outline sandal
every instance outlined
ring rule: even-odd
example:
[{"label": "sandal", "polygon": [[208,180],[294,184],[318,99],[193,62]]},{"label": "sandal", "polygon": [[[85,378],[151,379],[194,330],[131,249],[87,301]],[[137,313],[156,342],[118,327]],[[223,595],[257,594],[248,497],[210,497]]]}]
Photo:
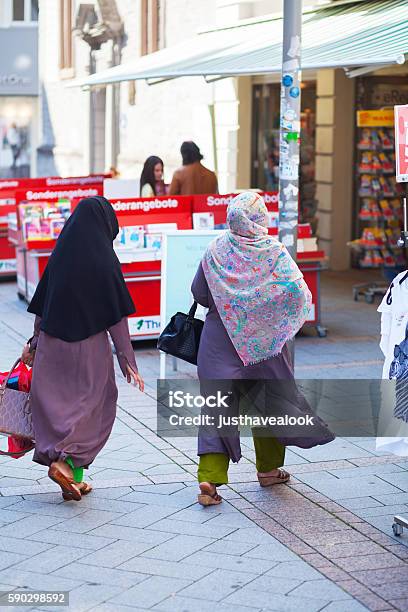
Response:
[{"label": "sandal", "polygon": [[281,468],[277,468],[278,476],[266,475],[261,475],[257,473],[258,480],[261,486],[262,487],[266,487],[278,484],[286,483],[290,478],[290,474]]},{"label": "sandal", "polygon": [[217,492],[216,486],[214,484],[206,482],[198,484],[201,492],[198,496],[198,503],[204,506],[218,505],[222,502],[222,498]]},{"label": "sandal", "polygon": [[[89,483],[83,482],[81,483],[77,483],[77,485],[79,489],[82,496],[87,495],[93,490],[93,488]],[[62,496],[65,501],[69,501],[73,499],[71,493],[64,492],[63,491]]]},{"label": "sandal", "polygon": [[80,501],[82,497],[80,491],[76,485],[73,479],[68,477],[60,470],[55,465],[51,465],[49,469],[48,474],[49,478],[55,482],[61,487],[63,496],[65,500],[71,500]]}]

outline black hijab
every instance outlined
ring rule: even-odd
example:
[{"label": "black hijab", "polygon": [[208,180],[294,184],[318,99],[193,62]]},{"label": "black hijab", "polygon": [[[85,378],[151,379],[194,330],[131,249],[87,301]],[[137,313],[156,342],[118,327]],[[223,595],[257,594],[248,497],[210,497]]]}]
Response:
[{"label": "black hijab", "polygon": [[123,318],[135,312],[135,308],[125,283],[119,261],[113,249],[113,241],[120,230],[114,210],[106,198],[100,197],[91,197],[82,200],[65,224],[39,284],[27,310],[41,317],[41,329],[48,334],[68,342],[80,341],[107,329],[117,323]]}]

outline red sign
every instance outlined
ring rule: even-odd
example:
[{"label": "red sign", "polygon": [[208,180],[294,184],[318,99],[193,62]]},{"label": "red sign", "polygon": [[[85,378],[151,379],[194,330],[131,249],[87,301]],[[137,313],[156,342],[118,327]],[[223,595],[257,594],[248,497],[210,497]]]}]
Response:
[{"label": "red sign", "polygon": [[396,178],[397,182],[408,182],[408,105],[398,105],[394,107],[395,119],[395,147],[396,169]]},{"label": "red sign", "polygon": [[49,177],[27,178],[16,178],[0,179],[0,190],[13,190],[25,188],[59,187],[77,185],[84,185],[102,183],[106,178],[110,178],[112,176],[108,174],[106,175],[91,175],[75,177]]},{"label": "red sign", "polygon": [[74,198],[84,198],[99,195],[103,195],[103,183],[94,183],[85,185],[73,184],[69,186],[53,187],[38,187],[20,188],[15,191],[16,202],[18,203],[23,201],[30,202],[49,200],[57,200],[67,198],[71,200]]},{"label": "red sign", "polygon": [[[226,214],[227,208],[232,199],[238,194],[234,193],[221,195],[217,194],[201,195],[197,195],[193,196],[193,212],[196,213],[204,212],[208,213],[211,212],[214,217],[214,225],[226,224]],[[269,212],[278,212],[278,192],[262,192],[259,194],[263,197]]]},{"label": "red sign", "polygon": [[136,213],[146,214],[151,213],[173,212],[177,213],[184,212],[191,212],[191,196],[161,196],[153,198],[129,198],[111,199],[110,201],[115,211],[118,216]]},{"label": "red sign", "polygon": [[173,222],[177,223],[178,229],[191,229],[192,225],[192,196],[159,196],[152,198],[131,198],[111,199],[110,201],[115,211],[121,226],[142,225],[148,223],[168,223]]}]

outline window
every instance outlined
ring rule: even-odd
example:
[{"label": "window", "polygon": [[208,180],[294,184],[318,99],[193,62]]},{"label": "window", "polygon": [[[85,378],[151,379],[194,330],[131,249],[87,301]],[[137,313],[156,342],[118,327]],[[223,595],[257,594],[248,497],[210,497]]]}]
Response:
[{"label": "window", "polygon": [[159,47],[159,0],[141,0],[141,54],[144,55],[157,51]]},{"label": "window", "polygon": [[63,70],[73,68],[73,35],[72,30],[73,26],[72,21],[72,0],[60,0],[60,68]]},{"label": "window", "polygon": [[25,0],[13,0],[13,21],[24,21],[25,19]]},{"label": "window", "polygon": [[31,0],[31,21],[38,21],[38,13],[39,11],[38,0]]},{"label": "window", "polygon": [[12,9],[12,21],[17,22],[33,22],[38,21],[38,0],[12,0],[11,11]]}]

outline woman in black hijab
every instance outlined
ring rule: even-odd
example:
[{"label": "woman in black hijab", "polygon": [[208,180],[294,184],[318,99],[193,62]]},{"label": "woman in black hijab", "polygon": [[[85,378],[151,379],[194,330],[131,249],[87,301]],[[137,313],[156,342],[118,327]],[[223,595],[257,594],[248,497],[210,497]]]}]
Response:
[{"label": "woman in black hijab", "polygon": [[89,466],[108,440],[116,415],[117,388],[115,382],[112,352],[107,331],[113,340],[121,370],[129,383],[133,380],[143,392],[144,384],[138,371],[130,339],[127,318],[135,309],[124,280],[119,262],[113,248],[113,242],[119,231],[118,221],[110,203],[103,196],[83,199],[66,222],[27,311],[36,314],[33,339],[23,353],[23,362],[32,363],[34,353],[31,399],[36,446],[33,460],[49,467],[49,477],[60,485],[65,499],[79,500],[93,488],[83,481],[83,469]]}]

